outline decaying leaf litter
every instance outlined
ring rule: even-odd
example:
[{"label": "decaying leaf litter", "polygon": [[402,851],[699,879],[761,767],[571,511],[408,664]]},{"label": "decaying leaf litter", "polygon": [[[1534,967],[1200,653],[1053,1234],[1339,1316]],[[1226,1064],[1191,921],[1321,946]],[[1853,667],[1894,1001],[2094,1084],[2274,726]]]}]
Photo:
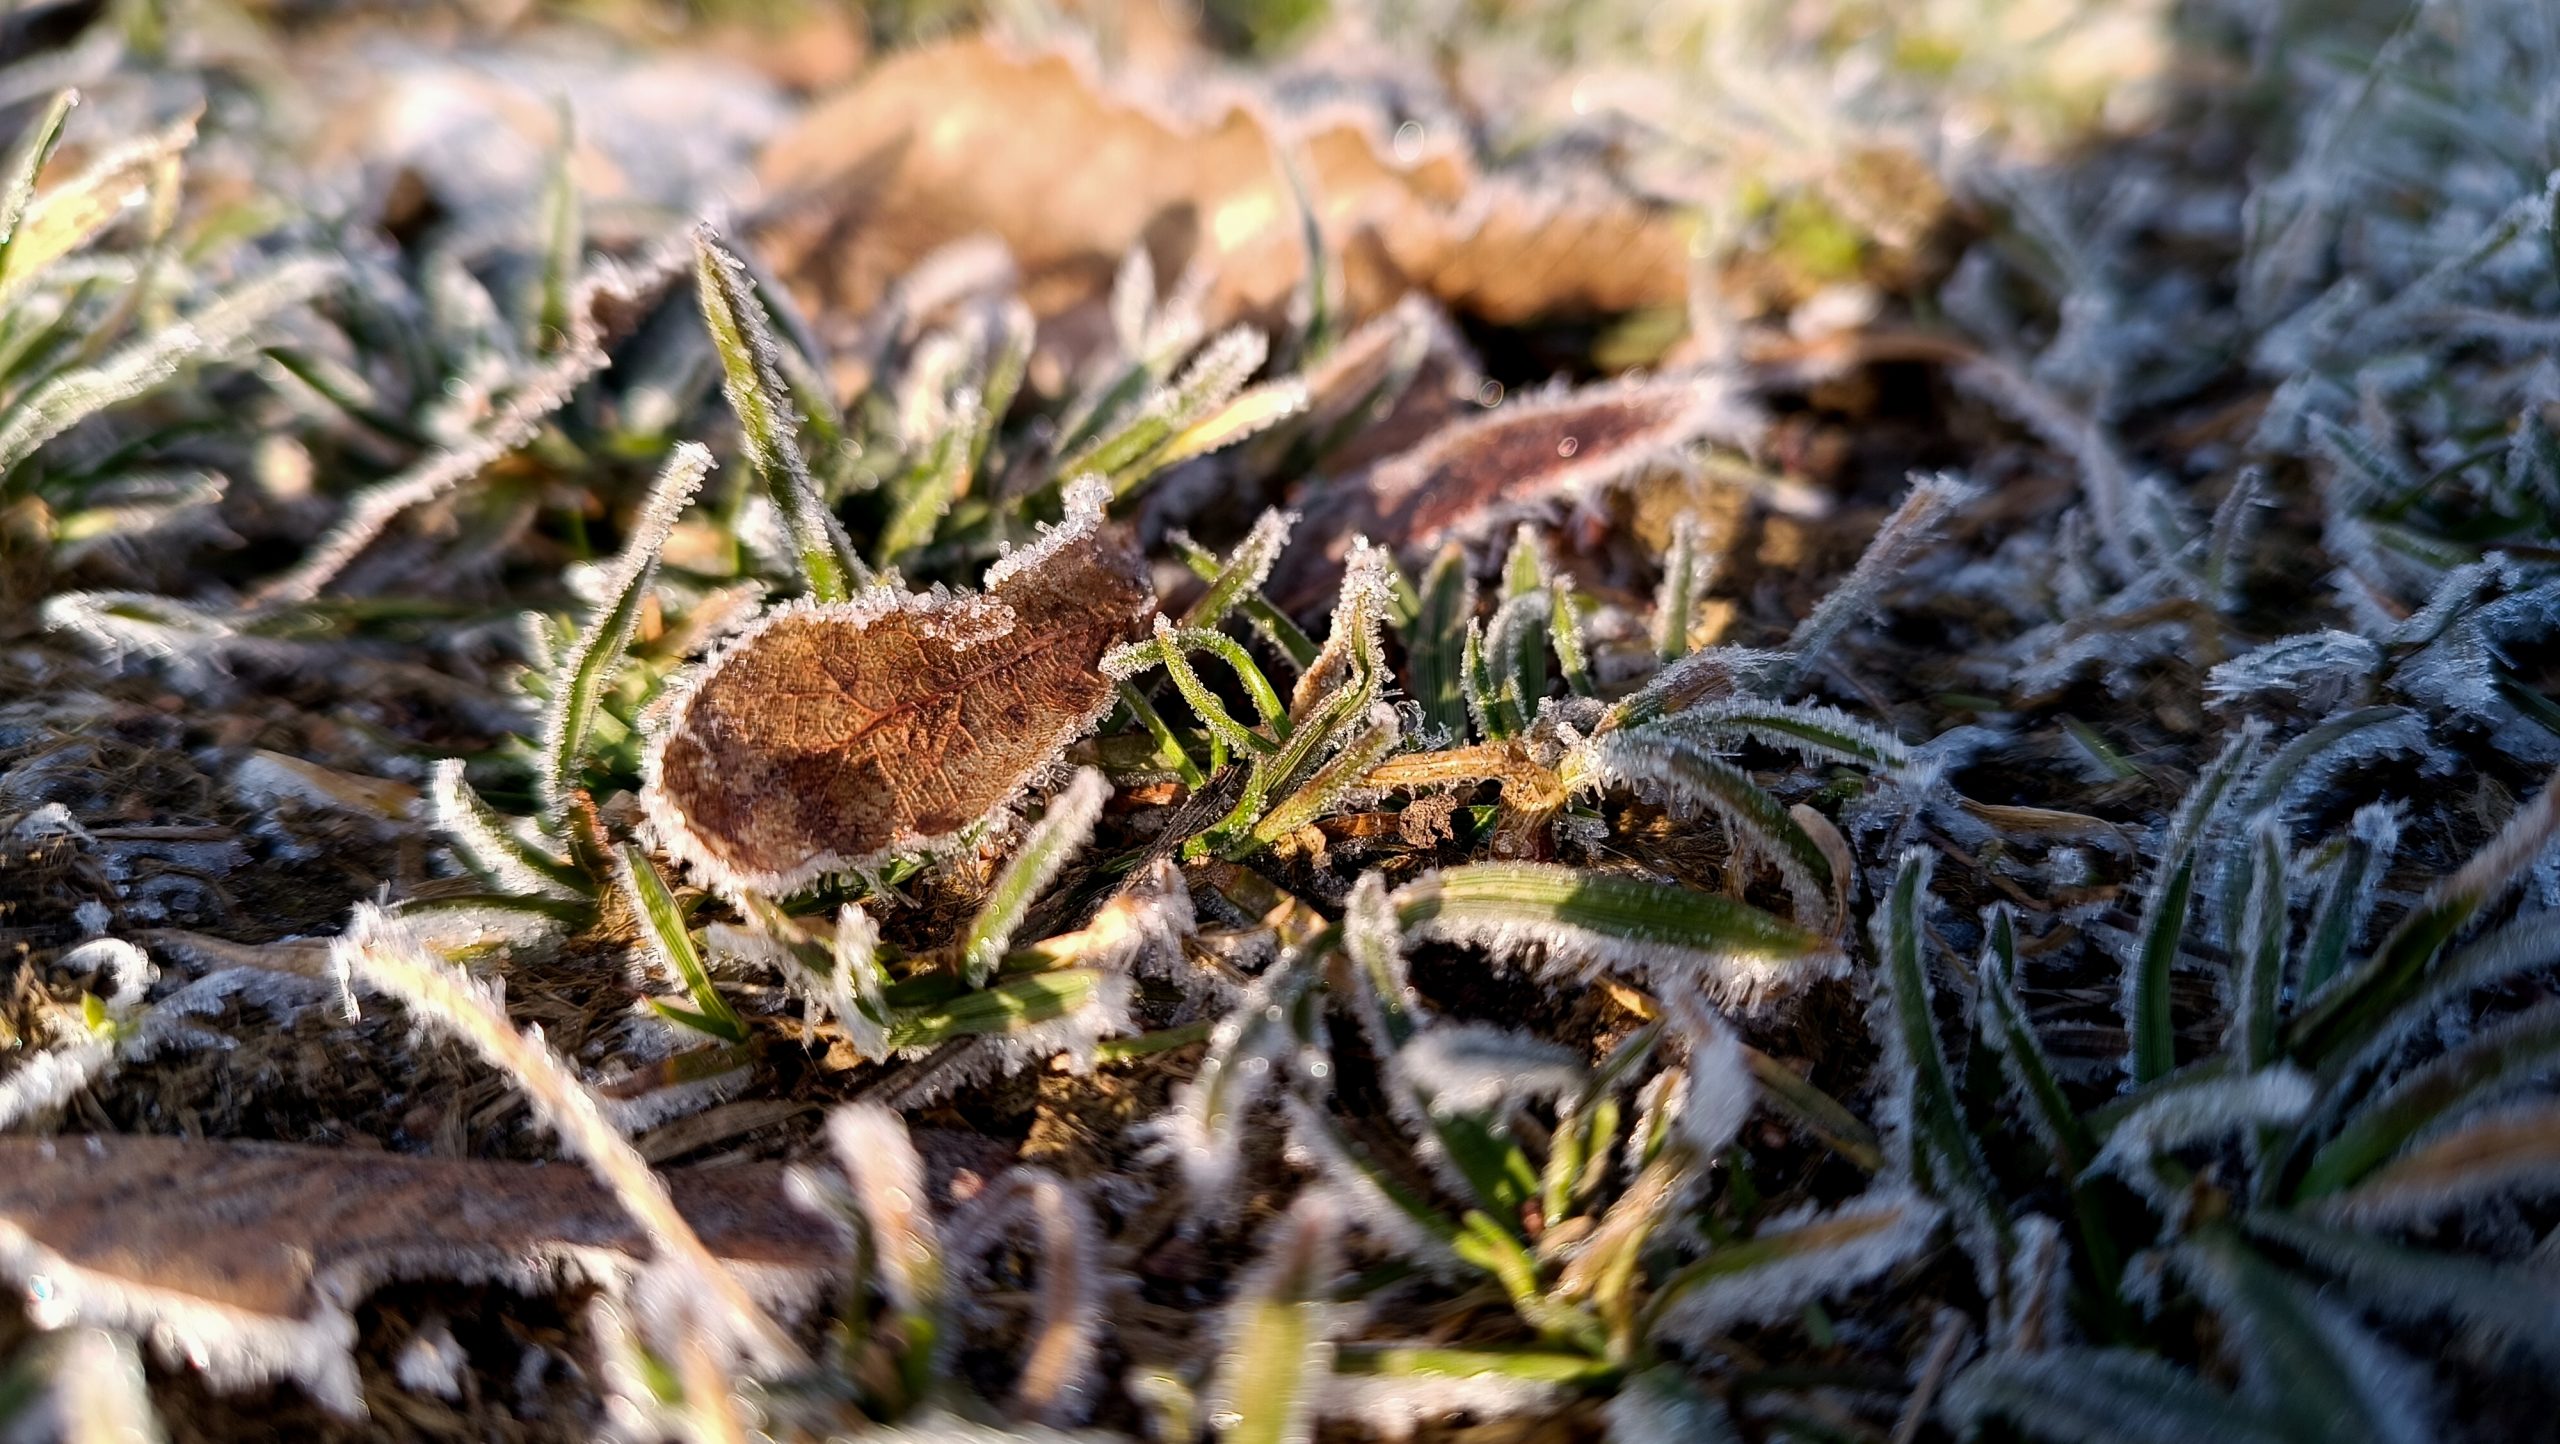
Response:
[{"label": "decaying leaf litter", "polygon": [[2528,1437],[2548,1415],[2555,957],[2554,446],[2551,27],[2535,6],[1939,7],[1885,20],[1848,0],[1780,28],[1774,6],[1328,16],[1287,38],[1270,10],[1011,18],[985,36],[798,18],[871,58],[768,69],[752,22],[712,16],[690,63],[641,16],[224,21],[146,6],[62,7],[5,35],[14,146],[0,180],[0,925],[14,949],[0,1249],[20,1289],[5,1399],[38,1432],[563,1437],[2271,1438]]}]

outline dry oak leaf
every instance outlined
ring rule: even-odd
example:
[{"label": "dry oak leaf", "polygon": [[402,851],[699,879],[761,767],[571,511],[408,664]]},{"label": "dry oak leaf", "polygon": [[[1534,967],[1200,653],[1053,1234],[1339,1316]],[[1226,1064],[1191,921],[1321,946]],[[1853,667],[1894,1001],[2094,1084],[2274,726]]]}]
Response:
[{"label": "dry oak leaf", "polygon": [[1284,556],[1273,594],[1292,609],[1318,601],[1338,573],[1354,536],[1366,536],[1411,565],[1425,561],[1447,540],[1474,544],[1506,532],[1512,525],[1567,506],[1587,503],[1657,466],[1681,464],[1684,449],[1703,440],[1748,450],[1761,432],[1760,415],[1726,382],[1712,375],[1622,380],[1521,398],[1435,430],[1415,446],[1353,473],[1320,481],[1298,502],[1303,516],[1297,544]]},{"label": "dry oak leaf", "polygon": [[1071,488],[1068,520],[989,569],[983,595],[878,588],[841,604],[791,603],[768,614],[675,686],[651,722],[641,802],[663,846],[715,887],[783,894],[823,875],[865,868],[896,852],[935,849],[1005,804],[1102,716],[1115,692],[1097,664],[1111,646],[1142,636],[1155,604],[1138,555],[1126,534],[1102,520],[1100,484]]},{"label": "dry oak leaf", "polygon": [[1340,98],[1294,111],[1234,78],[1198,83],[1185,95],[1107,85],[1090,57],[1061,51],[1019,52],[981,36],[891,55],[844,92],[817,106],[767,150],[758,169],[773,210],[757,241],[779,272],[821,303],[867,313],[898,275],[937,250],[970,237],[994,235],[1013,253],[1034,313],[1050,319],[1105,296],[1123,255],[1144,244],[1162,276],[1203,264],[1213,278],[1205,309],[1210,325],[1279,316],[1308,263],[1295,193],[1281,152],[1295,159],[1327,244],[1343,256],[1347,309],[1371,314],[1414,288],[1494,322],[1685,306],[1690,225],[1682,212],[1590,176],[1563,183],[1481,171],[1454,123],[1422,143],[1394,142],[1379,108]]},{"label": "dry oak leaf", "polygon": [[[352,1415],[363,1411],[352,1349],[358,1334],[351,1310],[383,1282],[417,1278],[497,1282],[529,1290],[549,1289],[565,1277],[617,1278],[651,1255],[645,1236],[588,1170],[574,1165],[429,1158],[345,1149],[139,1136],[0,1137],[0,1264],[23,1288],[37,1326],[97,1325],[147,1336],[165,1355],[195,1364],[216,1388],[244,1388],[290,1377],[324,1406]],[[672,1199],[712,1253],[768,1304],[795,1313],[814,1303],[834,1268],[826,1224],[788,1201],[779,1164],[669,1171]]]}]

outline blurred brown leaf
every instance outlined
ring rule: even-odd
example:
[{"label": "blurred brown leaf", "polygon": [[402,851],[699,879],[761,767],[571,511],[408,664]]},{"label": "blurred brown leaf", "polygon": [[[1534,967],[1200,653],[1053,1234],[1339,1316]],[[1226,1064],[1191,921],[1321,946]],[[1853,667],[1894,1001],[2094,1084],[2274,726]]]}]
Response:
[{"label": "blurred brown leaf", "polygon": [[869,594],[835,606],[793,605],[778,610],[715,657],[673,701],[648,757],[643,802],[670,852],[721,884],[782,893],[822,874],[865,865],[889,851],[933,845],[988,815],[1096,720],[1114,693],[1097,662],[1113,644],[1139,636],[1154,604],[1139,558],[1127,539],[1095,518],[1056,537],[1027,565],[999,564],[984,596]]},{"label": "blurred brown leaf", "polygon": [[1294,114],[1237,82],[1186,111],[1105,86],[1089,64],[1060,53],[1017,54],[983,37],[918,49],[887,58],[848,90],[819,105],[765,153],[760,175],[779,205],[759,243],[787,277],[824,305],[867,311],[897,275],[937,248],[977,234],[1000,237],[1021,267],[1026,300],[1046,319],[1103,296],[1122,256],[1141,243],[1168,277],[1196,260],[1213,268],[1208,321],[1277,317],[1305,270],[1298,206],[1279,153],[1286,147],[1306,182],[1328,246],[1343,257],[1349,310],[1372,314],[1414,288],[1497,323],[1683,305],[1688,231],[1678,212],[1593,178],[1567,185],[1481,171],[1459,136],[1402,146],[1383,144],[1388,127],[1372,109],[1345,101]]},{"label": "blurred brown leaf", "polygon": [[[332,1408],[356,1409],[350,1310],[375,1286],[394,1279],[491,1280],[545,1288],[559,1272],[608,1273],[648,1258],[648,1241],[608,1191],[584,1168],[166,1137],[0,1137],[0,1256],[27,1291],[39,1324],[92,1323],[144,1333],[205,1369],[217,1385],[295,1376]],[[711,1251],[761,1294],[803,1296],[821,1285],[832,1260],[822,1224],[787,1200],[779,1165],[750,1165],[667,1173],[675,1202]]]},{"label": "blurred brown leaf", "polygon": [[1304,521],[1272,591],[1285,604],[1298,607],[1324,594],[1354,536],[1366,536],[1414,565],[1448,541],[1480,542],[1519,521],[1640,477],[1649,467],[1678,461],[1682,448],[1708,438],[1745,446],[1757,430],[1757,416],[1717,381],[1693,377],[1607,383],[1520,400],[1438,427],[1417,444],[1362,470],[1320,483],[1302,502]]}]

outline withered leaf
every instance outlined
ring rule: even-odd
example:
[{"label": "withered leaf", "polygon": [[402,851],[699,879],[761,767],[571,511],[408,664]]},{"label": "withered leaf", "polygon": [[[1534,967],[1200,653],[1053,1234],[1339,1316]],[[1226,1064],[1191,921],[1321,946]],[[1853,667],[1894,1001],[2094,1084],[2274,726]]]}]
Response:
[{"label": "withered leaf", "polygon": [[1344,254],[1348,310],[1373,313],[1415,288],[1498,323],[1556,314],[1602,314],[1685,303],[1688,229],[1674,210],[1598,180],[1556,187],[1481,171],[1460,137],[1443,137],[1413,153],[1387,144],[1382,111],[1341,98],[1299,113],[1238,82],[1215,83],[1191,99],[1114,92],[1087,63],[1060,53],[1017,54],[983,37],[893,55],[807,117],[766,151],[760,177],[781,203],[758,244],[784,275],[826,303],[867,311],[897,275],[937,248],[976,234],[1000,237],[1022,268],[1026,301],[1045,319],[1099,299],[1128,249],[1144,243],[1164,276],[1204,262],[1214,277],[1206,308],[1211,325],[1278,314],[1307,265],[1283,150],[1295,157],[1328,244]]},{"label": "withered leaf", "polygon": [[994,811],[1098,719],[1114,693],[1097,662],[1112,645],[1141,636],[1154,604],[1139,557],[1126,536],[1101,522],[1097,503],[1039,544],[990,569],[984,595],[916,594],[881,588],[836,605],[786,605],[746,631],[675,690],[645,756],[643,804],[667,849],[716,885],[781,894],[826,873],[864,867],[895,851],[933,847]]},{"label": "withered leaf", "polygon": [[[0,1260],[27,1292],[38,1325],[94,1324],[146,1334],[168,1353],[195,1362],[219,1388],[295,1377],[326,1405],[353,1413],[361,1408],[350,1349],[356,1333],[350,1310],[374,1287],[394,1279],[490,1280],[541,1289],[565,1274],[607,1277],[649,1257],[647,1239],[590,1171],[577,1166],[427,1158],[363,1151],[157,1137],[0,1137]],[[757,1293],[780,1303],[806,1302],[825,1284],[832,1262],[824,1225],[787,1200],[779,1164],[670,1171],[673,1199],[709,1249]]]},{"label": "withered leaf", "polygon": [[1354,473],[1324,482],[1304,498],[1299,544],[1287,556],[1274,593],[1292,607],[1312,602],[1337,574],[1352,537],[1365,535],[1413,564],[1449,540],[1475,542],[1559,504],[1580,501],[1641,475],[1649,467],[1675,459],[1680,448],[1708,438],[1746,446],[1758,431],[1757,415],[1721,383],[1706,377],[1613,382],[1517,401],[1436,430],[1412,448]]}]

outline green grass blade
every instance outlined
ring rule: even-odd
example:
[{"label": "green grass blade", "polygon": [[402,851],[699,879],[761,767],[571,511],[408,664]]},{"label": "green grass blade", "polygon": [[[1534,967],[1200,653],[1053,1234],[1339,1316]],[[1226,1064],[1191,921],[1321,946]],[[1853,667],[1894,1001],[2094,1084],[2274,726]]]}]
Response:
[{"label": "green grass blade", "polygon": [[566,654],[561,658],[544,718],[542,782],[546,809],[555,815],[579,783],[590,731],[601,699],[619,668],[656,576],[661,551],[680,514],[688,507],[714,463],[710,452],[697,444],[685,443],[676,447],[652,487],[635,519],[623,551],[606,576],[598,608]]},{"label": "green grass blade", "polygon": [[1909,1091],[1911,1167],[1925,1190],[1965,1210],[1972,1220],[2005,1237],[2007,1210],[1995,1192],[1961,1109],[1953,1075],[1938,1035],[1932,1009],[1923,918],[1934,854],[1915,848],[1902,855],[1889,895],[1871,923],[1880,966],[1874,1023],[1885,1040],[1888,1075]]},{"label": "green grass blade", "polygon": [[11,268],[9,253],[34,195],[42,170],[58,146],[66,120],[79,99],[77,91],[67,89],[55,93],[10,150],[7,160],[0,163],[0,278],[9,275]]},{"label": "green grass blade", "polygon": [[1228,1444],[1303,1444],[1312,1437],[1314,1407],[1333,1353],[1329,1342],[1332,1308],[1328,1301],[1338,1263],[1340,1221],[1329,1201],[1303,1194],[1289,1214],[1278,1222],[1260,1261],[1251,1269],[1227,1315],[1225,1344],[1216,1373],[1208,1416]]},{"label": "green grass blade", "polygon": [[2091,1163],[2098,1149],[2089,1127],[2070,1103],[2033,1028],[2017,990],[2017,959],[2014,917],[2005,905],[1993,909],[1986,926],[1986,942],[1978,970],[1977,1005],[1982,1033],[1999,1051],[1999,1064],[2030,1127],[2053,1153],[2062,1177],[2074,1178]]},{"label": "green grass blade", "polygon": [[2132,1042],[2129,1070],[2136,1085],[2167,1076],[2176,1067],[2174,1023],[2171,1012],[2171,975],[2185,937],[2197,868],[2197,852],[2225,803],[2253,761],[2265,727],[2253,720],[2236,733],[2183,797],[2147,892],[2136,955],[2126,979],[2124,1011]]},{"label": "green grass blade", "polygon": [[2074,1347],[2033,1354],[1999,1353],[1986,1356],[1951,1382],[1940,1411],[1950,1428],[1969,1438],[1993,1420],[2006,1420],[2023,1436],[2056,1444],[2301,1444],[2269,1418],[2156,1355],[2130,1350]]},{"label": "green grass blade", "polygon": [[2396,1155],[2420,1135],[2439,1126],[2480,1101],[2525,1090],[2560,1071],[2560,1004],[2547,1004],[2503,1022],[2400,1079],[2352,1113],[2333,1139],[2317,1150],[2292,1196],[2301,1201],[2321,1197],[2352,1185]]},{"label": "green grass blade", "polygon": [[1039,1035],[1035,1029],[1093,1011],[1104,1032],[1127,1031],[1116,1024],[1125,1021],[1127,977],[1089,969],[1063,969],[1006,979],[988,987],[965,992],[942,1003],[901,1013],[891,1020],[889,1046],[900,1051],[932,1047],[962,1036]]},{"label": "green grass blade", "polygon": [[2425,992],[2428,974],[2445,945],[2485,907],[2524,873],[2560,833],[2560,780],[2556,777],[2462,868],[2438,884],[2398,925],[2366,963],[2345,976],[2293,1018],[2283,1042],[2287,1054],[2320,1072],[2395,1027],[2416,1022],[2401,1011]]},{"label": "green grass blade", "polygon": [[1402,637],[1407,663],[1409,690],[1429,723],[1461,741],[1468,734],[1469,718],[1466,682],[1467,625],[1475,610],[1474,586],[1463,548],[1454,543],[1444,546],[1423,575],[1418,612]]},{"label": "green grass blade", "polygon": [[1701,559],[1702,524],[1694,512],[1683,512],[1675,521],[1671,546],[1663,561],[1663,573],[1656,599],[1654,629],[1655,654],[1664,662],[1676,661],[1689,654],[1696,599],[1710,582],[1714,559]]},{"label": "green grass blade", "polygon": [[1014,934],[1033,904],[1077,850],[1086,844],[1112,789],[1099,770],[1083,767],[1052,801],[1043,818],[1026,833],[1022,845],[1005,866],[971,922],[963,943],[963,972],[971,988],[983,987],[1012,943]]},{"label": "green grass blade", "polygon": [[698,294],[703,314],[721,362],[726,394],[738,421],[750,461],[772,495],[809,594],[820,602],[842,601],[871,579],[868,570],[851,551],[827,506],[796,439],[796,417],[784,402],[789,393],[778,367],[778,345],[744,264],[707,225],[696,230]]},{"label": "green grass blade", "polygon": [[732,1045],[746,1041],[749,1030],[744,1020],[721,995],[705,970],[684,916],[654,863],[637,844],[625,844],[620,851],[622,885],[657,959],[677,977],[695,1003],[696,1013],[683,1020]]},{"label": "green grass blade", "polygon": [[2281,992],[2285,976],[2289,918],[2289,859],[2281,820],[2272,812],[2261,814],[2248,840],[2239,888],[2245,897],[2238,936],[2234,940],[2238,973],[2234,1009],[2227,1044],[2245,1068],[2261,1068],[2277,1057]]}]

